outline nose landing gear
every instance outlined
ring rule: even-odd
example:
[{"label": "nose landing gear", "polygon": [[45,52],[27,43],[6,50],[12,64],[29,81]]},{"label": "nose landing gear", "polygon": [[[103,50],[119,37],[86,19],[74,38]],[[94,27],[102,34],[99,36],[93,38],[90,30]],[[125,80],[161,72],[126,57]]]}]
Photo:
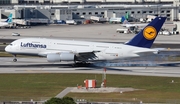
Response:
[{"label": "nose landing gear", "polygon": [[13,62],[17,62],[17,59],[15,58],[14,57]]},{"label": "nose landing gear", "polygon": [[16,55],[14,55],[14,57],[13,62],[17,62]]}]

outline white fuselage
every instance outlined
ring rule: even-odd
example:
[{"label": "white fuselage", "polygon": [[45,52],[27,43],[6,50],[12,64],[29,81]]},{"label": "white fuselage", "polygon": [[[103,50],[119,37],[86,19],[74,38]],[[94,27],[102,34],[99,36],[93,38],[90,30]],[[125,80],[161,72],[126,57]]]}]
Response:
[{"label": "white fuselage", "polygon": [[126,28],[133,27],[144,27],[148,24],[122,24],[123,27],[128,27]]},{"label": "white fuselage", "polygon": [[4,27],[9,25],[8,22],[0,22],[0,27]]},{"label": "white fuselage", "polygon": [[133,46],[121,44],[106,43],[92,42],[79,41],[71,40],[62,40],[54,39],[36,38],[28,38],[24,39],[19,39],[13,42],[5,48],[6,52],[8,52],[12,54],[19,54],[30,55],[47,56],[47,54],[51,53],[71,52],[75,54],[79,53],[94,52],[94,53],[97,57],[96,60],[113,60],[126,58],[137,57],[147,55],[145,54],[137,54],[136,51],[152,51],[154,52],[156,50],[145,48],[135,47]]}]

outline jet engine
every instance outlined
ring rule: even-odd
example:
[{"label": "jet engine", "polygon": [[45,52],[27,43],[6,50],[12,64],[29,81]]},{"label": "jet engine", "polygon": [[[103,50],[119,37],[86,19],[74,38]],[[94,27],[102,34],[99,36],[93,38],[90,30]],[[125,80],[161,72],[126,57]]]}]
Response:
[{"label": "jet engine", "polygon": [[74,61],[75,55],[72,53],[50,53],[48,54],[47,55],[47,61],[50,62],[54,62],[67,61]]}]

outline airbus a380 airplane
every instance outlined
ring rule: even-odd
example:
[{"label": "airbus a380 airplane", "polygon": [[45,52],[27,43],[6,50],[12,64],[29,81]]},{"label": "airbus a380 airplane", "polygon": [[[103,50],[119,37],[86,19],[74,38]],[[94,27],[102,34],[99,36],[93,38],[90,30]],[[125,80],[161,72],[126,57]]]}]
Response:
[{"label": "airbus a380 airplane", "polygon": [[[15,56],[19,54],[22,55],[34,55],[47,57],[47,61],[52,62],[68,61],[83,62],[104,61],[108,61],[121,59],[128,58],[138,57],[156,54],[158,53],[158,50],[152,49],[150,49],[158,33],[166,19],[166,17],[157,17],[132,39],[128,42],[125,44],[102,43],[96,42],[87,42],[83,41],[65,40],[51,39],[39,38],[29,38],[19,39],[14,41],[5,48],[5,51],[10,53],[14,55]],[[15,62],[17,61],[16,56],[13,61]]]}]

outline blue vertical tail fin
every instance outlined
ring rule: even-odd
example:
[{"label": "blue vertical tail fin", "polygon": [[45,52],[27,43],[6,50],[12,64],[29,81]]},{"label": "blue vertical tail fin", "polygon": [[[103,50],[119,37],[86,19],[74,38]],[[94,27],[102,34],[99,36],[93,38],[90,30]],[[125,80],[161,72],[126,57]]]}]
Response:
[{"label": "blue vertical tail fin", "polygon": [[121,18],[121,22],[123,23],[126,19],[123,15]]},{"label": "blue vertical tail fin", "polygon": [[149,48],[151,47],[158,34],[158,33],[163,25],[166,19],[166,17],[157,17],[145,27],[144,28],[143,30],[142,30],[134,37],[128,42],[126,42],[127,45],[136,46],[138,47]]},{"label": "blue vertical tail fin", "polygon": [[5,22],[12,23],[12,13],[10,13],[10,14]]},{"label": "blue vertical tail fin", "polygon": [[130,24],[124,16],[121,17],[121,22],[124,24]]}]

